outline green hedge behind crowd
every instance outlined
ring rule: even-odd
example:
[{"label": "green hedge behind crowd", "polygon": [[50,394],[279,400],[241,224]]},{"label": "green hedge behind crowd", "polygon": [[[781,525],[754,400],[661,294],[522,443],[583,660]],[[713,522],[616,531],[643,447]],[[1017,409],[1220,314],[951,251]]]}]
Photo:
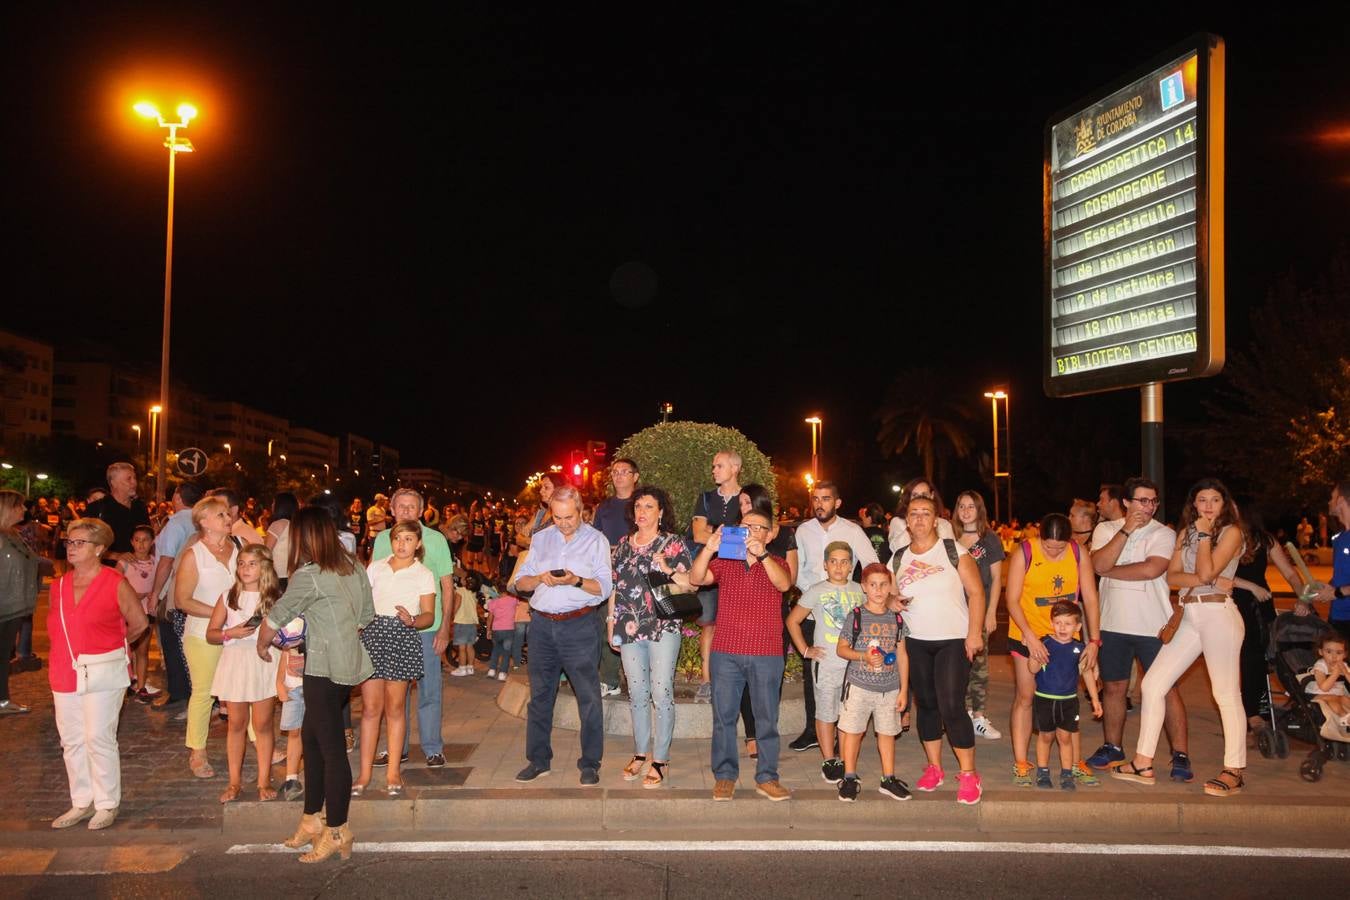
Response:
[{"label": "green hedge behind crowd", "polygon": [[739,481],[742,485],[756,483],[763,485],[776,500],[776,487],[770,459],[748,438],[738,430],[713,424],[680,421],[654,425],[628,437],[612,458],[627,457],[638,462],[641,483],[659,486],[668,492],[674,505],[676,518],[682,528],[689,522],[698,494],[714,487],[711,475],[712,458],[718,451],[733,450],[741,454],[743,465]]}]

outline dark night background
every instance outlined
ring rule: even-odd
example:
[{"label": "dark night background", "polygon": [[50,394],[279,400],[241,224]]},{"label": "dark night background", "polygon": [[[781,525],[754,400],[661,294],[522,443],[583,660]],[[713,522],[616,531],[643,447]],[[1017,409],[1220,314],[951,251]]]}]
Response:
[{"label": "dark night background", "polygon": [[[165,159],[159,131],[130,112],[134,100],[195,101],[202,113],[186,132],[199,151],[178,161],[173,374],[216,396],[239,400],[333,434],[351,430],[401,448],[403,466],[436,466],[454,475],[512,488],[590,437],[616,444],[673,402],[677,417],[736,426],[795,472],[809,463],[808,414],[824,415],[824,473],[841,476],[849,499],[877,498],[915,463],[879,461],[872,414],[894,372],[918,365],[947,373],[951,394],[970,398],[987,448],[988,414],[979,393],[997,382],[1011,385],[1015,449],[1100,446],[1102,476],[1126,475],[1139,461],[1137,391],[1050,402],[1041,392],[1041,135],[1047,116],[1200,29],[1225,37],[1228,57],[1228,295],[1230,351],[1249,343],[1248,312],[1281,276],[1315,277],[1344,238],[1350,174],[1347,146],[1327,137],[1350,129],[1345,11],[1285,16],[1046,7],[1044,13],[926,17],[795,2],[750,13],[659,15],[630,8],[596,19],[502,11],[437,17],[337,11],[259,12],[251,6],[153,6],[133,3],[6,11],[2,22],[5,141],[4,325],[54,342],[93,337],[157,368],[162,287]],[[646,304],[617,303],[610,278],[630,261],[651,267],[659,286]],[[1203,424],[1205,382],[1167,388],[1169,427]],[[1027,506],[1095,493],[1096,483],[1033,485]],[[1169,444],[1169,471],[1190,464]]]}]

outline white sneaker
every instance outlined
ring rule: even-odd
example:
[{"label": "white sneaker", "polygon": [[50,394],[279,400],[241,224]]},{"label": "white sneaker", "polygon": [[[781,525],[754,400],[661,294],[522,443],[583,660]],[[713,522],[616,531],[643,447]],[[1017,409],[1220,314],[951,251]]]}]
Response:
[{"label": "white sneaker", "polygon": [[1001,739],[1002,735],[984,715],[976,716],[971,714],[974,731],[977,736],[990,740],[996,740]]},{"label": "white sneaker", "polygon": [[463,667],[458,667],[451,670],[449,674],[453,677],[462,677],[469,673],[465,672]]},{"label": "white sneaker", "polygon": [[621,689],[617,686],[612,686],[602,683],[600,687],[600,696],[603,698],[611,696],[617,696],[621,694]]},{"label": "white sneaker", "polygon": [[497,674],[498,679],[500,682],[504,682],[508,680],[508,673],[504,671]]},{"label": "white sneaker", "polygon": [[496,677],[497,672],[496,672],[495,668],[491,668],[486,672],[486,677],[490,679]]}]

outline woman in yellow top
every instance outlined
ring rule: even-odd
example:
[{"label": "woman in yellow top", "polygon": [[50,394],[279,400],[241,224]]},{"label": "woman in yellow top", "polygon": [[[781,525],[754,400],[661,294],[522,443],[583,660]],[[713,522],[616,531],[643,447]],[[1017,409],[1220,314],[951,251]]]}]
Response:
[{"label": "woman in yellow top", "polygon": [[1086,668],[1094,665],[1100,641],[1098,596],[1089,554],[1081,551],[1072,540],[1072,526],[1066,516],[1057,513],[1048,515],[1040,522],[1040,536],[1023,542],[1009,553],[1006,597],[1008,604],[1008,645],[1014,664],[1016,691],[1011,716],[1011,734],[1014,756],[1014,784],[1031,787],[1035,770],[1026,758],[1032,726],[1032,708],[1035,685],[1034,671],[1044,665],[1049,658],[1041,639],[1051,632],[1050,610],[1057,601],[1068,600],[1080,603],[1083,608],[1089,639],[1080,664]]}]

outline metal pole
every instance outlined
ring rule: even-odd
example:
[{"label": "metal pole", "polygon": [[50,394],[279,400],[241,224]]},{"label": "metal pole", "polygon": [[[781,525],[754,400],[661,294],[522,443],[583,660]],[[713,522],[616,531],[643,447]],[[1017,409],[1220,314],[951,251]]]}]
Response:
[{"label": "metal pole", "polygon": [[1165,520],[1164,507],[1164,478],[1163,433],[1164,421],[1163,388],[1162,383],[1150,383],[1141,387],[1141,450],[1143,475],[1158,484],[1158,505],[1155,510],[1155,516]]},{"label": "metal pole", "polygon": [[170,404],[169,395],[171,310],[175,168],[175,153],[176,128],[169,126],[169,163],[163,321],[160,390],[160,408],[158,434],[158,445],[155,449],[156,466],[158,470],[156,481],[156,500],[163,503],[165,497],[167,466],[167,440]]},{"label": "metal pole", "polygon": [[997,402],[997,398],[991,396],[991,406],[993,437],[993,488],[995,512],[994,520],[1001,523],[999,481],[999,448]]},{"label": "metal pole", "polygon": [[819,423],[811,422],[812,444],[812,477],[814,482],[819,480],[818,455],[819,435],[818,431],[819,427]]},{"label": "metal pole", "polygon": [[1005,430],[1004,453],[1007,463],[1006,469],[1008,517],[1010,521],[1013,517],[1013,484],[1010,417],[1010,390],[1005,392],[1004,401],[1005,407],[1004,424]]}]

